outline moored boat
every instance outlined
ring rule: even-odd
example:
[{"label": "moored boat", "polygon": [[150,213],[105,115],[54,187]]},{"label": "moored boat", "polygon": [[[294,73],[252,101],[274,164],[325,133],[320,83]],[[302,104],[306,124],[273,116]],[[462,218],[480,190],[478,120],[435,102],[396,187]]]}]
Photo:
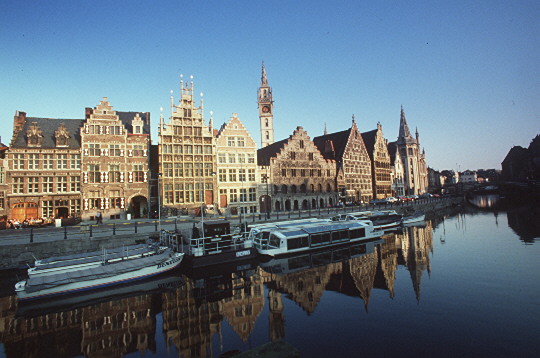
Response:
[{"label": "moored boat", "polygon": [[380,230],[374,230],[373,223],[367,220],[363,221],[359,220],[354,221],[334,222],[318,222],[301,225],[260,229],[251,229],[250,236],[254,241],[255,247],[259,253],[263,255],[276,256],[298,253],[313,250],[323,249],[334,246],[346,245],[357,242],[368,241],[379,238],[384,233]]},{"label": "moored boat", "polygon": [[34,267],[28,269],[27,273],[30,277],[57,274],[62,272],[71,271],[87,268],[101,266],[104,262],[109,263],[154,255],[162,252],[167,248],[158,246],[154,244],[139,244],[113,248],[100,251],[94,251],[90,252],[49,258],[41,260],[36,260]]},{"label": "moored boat", "polygon": [[336,216],[332,218],[332,221],[340,221],[363,220],[368,220],[372,222],[375,230],[383,230],[396,227],[400,225],[402,220],[402,216],[393,210],[388,210],[386,211],[368,211],[356,212],[345,214],[341,214]]},{"label": "moored boat", "polygon": [[[248,238],[248,234],[243,232],[233,233],[231,231],[230,223],[226,220],[213,220],[204,222],[200,231],[195,226],[191,237],[181,249],[186,255],[186,263],[191,269],[252,259],[257,256],[257,252],[253,246],[253,241]],[[202,230],[203,235],[199,234]]]},{"label": "moored boat", "polygon": [[15,291],[19,300],[23,301],[41,299],[53,297],[60,295],[72,294],[84,291],[128,283],[157,275],[175,268],[179,266],[184,255],[183,253],[175,253],[169,248],[159,254],[128,260],[109,263],[104,263],[100,266],[69,271],[62,272],[57,274],[30,277],[26,280],[18,282],[15,286]]}]

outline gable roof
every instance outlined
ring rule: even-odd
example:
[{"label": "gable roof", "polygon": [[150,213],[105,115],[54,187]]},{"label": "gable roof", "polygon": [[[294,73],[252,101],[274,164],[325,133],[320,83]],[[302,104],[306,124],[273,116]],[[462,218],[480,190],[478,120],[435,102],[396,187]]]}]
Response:
[{"label": "gable roof", "polygon": [[276,142],[265,147],[257,150],[257,164],[260,166],[269,166],[271,157],[276,157],[279,152],[283,149],[286,143],[288,142],[289,138]]},{"label": "gable roof", "polygon": [[387,150],[389,154],[390,158],[390,165],[394,165],[395,163],[397,148],[397,142],[395,141],[393,142],[391,142],[387,143]]},{"label": "gable roof", "polygon": [[330,159],[338,161],[342,159],[348,140],[350,136],[351,128],[342,131],[320,136],[314,138],[313,141],[315,145],[319,150],[325,159]]},{"label": "gable roof", "polygon": [[132,121],[135,117],[137,113],[143,122],[143,133],[141,134],[146,134],[150,135],[150,112],[124,112],[116,111],[116,114],[126,129],[129,134],[133,133]]},{"label": "gable roof", "polygon": [[373,160],[373,155],[375,148],[374,149],[376,139],[377,131],[379,130],[375,129],[374,130],[366,132],[361,133],[362,138],[363,138],[366,149],[371,160]]},{"label": "gable roof", "polygon": [[72,149],[80,149],[80,144],[81,140],[80,135],[80,129],[83,124],[83,119],[64,119],[48,118],[26,117],[23,127],[17,133],[11,144],[11,148],[27,148],[27,132],[32,124],[36,123],[43,135],[43,140],[40,147],[38,148],[51,149],[57,148],[56,143],[55,130],[56,132],[62,123],[68,131],[70,136],[67,148]]}]

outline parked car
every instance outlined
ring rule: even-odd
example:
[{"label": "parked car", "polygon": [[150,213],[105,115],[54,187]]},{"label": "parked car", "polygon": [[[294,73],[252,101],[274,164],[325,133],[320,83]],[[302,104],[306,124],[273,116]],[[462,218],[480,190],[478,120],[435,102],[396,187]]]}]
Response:
[{"label": "parked car", "polygon": [[393,203],[398,202],[398,199],[394,197],[388,197],[382,200],[386,200],[384,201],[388,203]]}]

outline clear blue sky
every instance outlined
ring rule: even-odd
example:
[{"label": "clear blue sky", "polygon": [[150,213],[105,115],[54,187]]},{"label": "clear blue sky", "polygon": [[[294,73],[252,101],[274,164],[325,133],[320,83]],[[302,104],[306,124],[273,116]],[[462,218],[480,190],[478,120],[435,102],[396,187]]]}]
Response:
[{"label": "clear blue sky", "polygon": [[411,131],[418,128],[429,166],[438,169],[461,169],[498,168],[510,148],[515,145],[527,147],[534,136],[540,133],[540,1],[369,1],[194,1],[38,1],[0,0],[0,134],[4,143],[10,145],[14,111],[21,110],[34,117],[84,118],[84,107],[95,107],[103,96],[107,96],[115,109],[122,111],[148,111],[152,113],[154,142],[161,105],[168,118],[170,89],[178,97],[179,75],[194,76],[196,93],[204,92],[206,120],[211,109],[214,113],[214,122],[217,127],[236,111],[256,141],[260,143],[256,95],[264,59],[275,102],[276,141],[288,137],[297,126],[303,126],[312,137],[323,134],[325,122],[330,133],[347,129],[354,113],[361,132],[372,130],[381,121],[385,137],[391,141],[397,139],[400,109],[403,104]]}]

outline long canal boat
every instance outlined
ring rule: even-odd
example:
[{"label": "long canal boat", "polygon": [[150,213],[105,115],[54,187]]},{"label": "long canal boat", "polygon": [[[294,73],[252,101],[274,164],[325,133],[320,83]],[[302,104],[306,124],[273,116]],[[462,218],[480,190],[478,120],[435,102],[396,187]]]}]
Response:
[{"label": "long canal boat", "polygon": [[315,250],[323,249],[334,246],[347,245],[358,242],[374,240],[383,235],[383,231],[379,230],[374,230],[372,221],[357,221],[331,222],[319,222],[290,226],[280,227],[278,222],[276,226],[271,228],[259,229],[252,229],[250,233],[250,238],[253,239],[255,246],[260,255],[279,256]]},{"label": "long canal boat", "polygon": [[62,272],[57,274],[30,277],[26,280],[18,282],[15,286],[15,291],[19,301],[25,301],[50,298],[60,295],[73,294],[85,291],[98,289],[133,282],[154,276],[171,270],[179,266],[185,254],[173,252],[170,247],[159,254],[139,258],[111,263],[103,262],[100,266],[69,271]]},{"label": "long canal boat", "polygon": [[392,209],[387,211],[369,211],[355,212],[346,214],[342,214],[335,216],[330,220],[335,221],[345,221],[364,220],[368,220],[372,222],[374,226],[375,230],[384,230],[400,226],[402,221],[402,216]]}]

